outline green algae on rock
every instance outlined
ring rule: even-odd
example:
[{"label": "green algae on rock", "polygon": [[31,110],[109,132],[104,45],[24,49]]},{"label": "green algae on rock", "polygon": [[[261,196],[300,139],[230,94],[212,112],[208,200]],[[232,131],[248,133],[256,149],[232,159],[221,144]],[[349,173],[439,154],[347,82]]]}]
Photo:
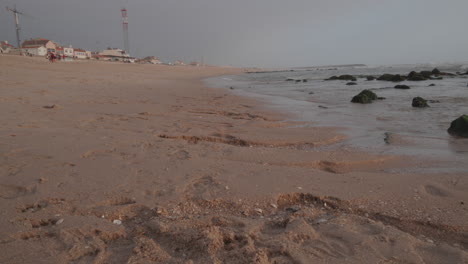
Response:
[{"label": "green algae on rock", "polygon": [[468,115],[463,115],[453,121],[452,122],[448,130],[448,133],[455,136],[465,137],[468,138]]},{"label": "green algae on rock", "polygon": [[421,97],[417,97],[413,98],[412,102],[412,106],[418,108],[422,108],[429,107],[428,103],[427,105],[427,100],[426,100]]},{"label": "green algae on rock", "polygon": [[369,90],[363,90],[357,95],[352,98],[351,102],[355,103],[359,103],[364,104],[372,103],[373,100],[377,100],[378,99],[377,95],[373,92]]}]

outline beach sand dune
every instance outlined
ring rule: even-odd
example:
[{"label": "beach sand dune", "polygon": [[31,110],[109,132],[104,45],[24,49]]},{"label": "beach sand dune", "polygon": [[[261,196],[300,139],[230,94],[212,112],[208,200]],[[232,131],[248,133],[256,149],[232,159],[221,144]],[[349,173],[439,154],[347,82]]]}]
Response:
[{"label": "beach sand dune", "polygon": [[315,128],[288,121],[285,114],[271,112],[260,102],[232,94],[227,90],[206,88],[201,80],[206,77],[242,73],[241,69],[214,67],[179,67],[123,64],[91,61],[51,64],[42,59],[0,55],[0,263],[468,263],[468,173],[418,173],[417,169],[438,164],[432,160],[375,154],[333,145],[345,139],[338,128]]}]

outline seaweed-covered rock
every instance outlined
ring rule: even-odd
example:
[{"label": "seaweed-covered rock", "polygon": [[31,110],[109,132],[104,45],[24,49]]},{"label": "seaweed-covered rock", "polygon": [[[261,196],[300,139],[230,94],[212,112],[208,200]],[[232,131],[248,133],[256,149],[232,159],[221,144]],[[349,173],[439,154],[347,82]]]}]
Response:
[{"label": "seaweed-covered rock", "polygon": [[456,136],[464,137],[468,137],[468,115],[463,115],[452,122],[448,130],[448,134],[449,133]]},{"label": "seaweed-covered rock", "polygon": [[372,81],[376,79],[374,76],[368,76],[366,77],[367,81]]},{"label": "seaweed-covered rock", "polygon": [[406,85],[397,85],[393,88],[398,89],[410,89],[410,87]]},{"label": "seaweed-covered rock", "polygon": [[357,80],[354,76],[350,75],[342,75],[338,76],[333,76],[325,80],[342,80],[353,81],[357,81]]},{"label": "seaweed-covered rock", "polygon": [[429,78],[427,79],[431,78],[432,77],[430,76],[434,74],[430,71],[421,71],[420,74],[426,78]]},{"label": "seaweed-covered rock", "polygon": [[352,98],[351,102],[355,103],[359,103],[364,104],[372,103],[373,100],[377,100],[378,99],[377,95],[373,92],[369,90],[363,90],[357,95]]},{"label": "seaweed-covered rock", "polygon": [[420,97],[417,97],[413,98],[412,102],[412,106],[415,107],[420,108],[429,107],[428,103],[427,105],[427,100],[424,99]]},{"label": "seaweed-covered rock", "polygon": [[426,76],[420,73],[413,71],[408,74],[407,79],[409,81],[422,81],[426,80],[430,78],[430,76]]},{"label": "seaweed-covered rock", "polygon": [[357,85],[357,83],[355,82],[349,82],[345,84],[349,86]]},{"label": "seaweed-covered rock", "polygon": [[350,75],[343,75],[339,76],[340,80],[346,80],[355,81],[357,80],[354,76]]},{"label": "seaweed-covered rock", "polygon": [[436,68],[435,67],[432,71],[432,74],[435,75],[439,75],[441,73],[440,70],[439,70]]},{"label": "seaweed-covered rock", "polygon": [[370,100],[374,100],[378,99],[378,97],[375,93],[371,91],[366,89],[367,90],[364,90],[360,93],[363,94],[364,94],[370,98],[372,99]]},{"label": "seaweed-covered rock", "polygon": [[394,75],[395,74],[384,74],[377,78],[377,80],[382,81],[400,82],[405,80],[405,77],[398,74]]},{"label": "seaweed-covered rock", "polygon": [[352,103],[356,103],[367,104],[372,103],[373,100],[366,95],[364,94],[361,94],[354,96],[351,101]]}]

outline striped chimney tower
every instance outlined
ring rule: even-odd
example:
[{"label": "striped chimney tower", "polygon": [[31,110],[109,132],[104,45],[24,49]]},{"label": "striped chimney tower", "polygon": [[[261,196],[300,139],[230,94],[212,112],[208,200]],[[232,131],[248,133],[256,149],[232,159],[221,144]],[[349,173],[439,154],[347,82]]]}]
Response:
[{"label": "striped chimney tower", "polygon": [[128,55],[129,53],[129,43],[128,26],[128,20],[127,11],[126,7],[121,9],[123,26],[124,42],[124,50],[125,50]]}]

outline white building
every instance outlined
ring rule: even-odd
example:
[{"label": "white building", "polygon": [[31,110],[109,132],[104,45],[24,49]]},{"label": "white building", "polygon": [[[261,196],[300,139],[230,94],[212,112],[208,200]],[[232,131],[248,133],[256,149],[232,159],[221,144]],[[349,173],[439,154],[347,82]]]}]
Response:
[{"label": "white building", "polygon": [[109,48],[105,50],[96,55],[92,56],[98,59],[108,61],[117,61],[134,63],[135,62],[135,58],[130,57],[128,53],[121,49],[120,49]]},{"label": "white building", "polygon": [[46,56],[47,54],[47,48],[43,46],[27,46],[29,47],[22,48],[22,52],[28,54],[30,54],[36,56]]},{"label": "white building", "polygon": [[58,47],[56,48],[56,52],[57,54],[62,56],[64,55],[65,57],[72,58],[74,57],[74,50],[71,45],[68,47]]},{"label": "white building", "polygon": [[35,38],[37,39],[32,39],[24,41],[22,45],[23,48],[28,48],[40,46],[44,46],[48,52],[52,52],[55,53],[56,51],[56,49],[59,45],[56,43],[50,40],[42,38]]},{"label": "white building", "polygon": [[8,43],[8,41],[3,41],[1,42],[0,43],[0,53],[10,53],[11,50],[14,49],[14,46]]},{"label": "white building", "polygon": [[69,57],[73,57],[74,55],[74,50],[72,46],[70,45],[69,47],[65,47],[63,48],[64,54],[65,56]]},{"label": "white building", "polygon": [[74,49],[74,57],[80,59],[87,59],[88,57],[88,55],[86,51],[81,49]]},{"label": "white building", "polygon": [[101,52],[100,53],[99,55],[103,56],[120,57],[129,57],[129,53],[128,55],[124,50],[111,48],[109,48]]}]

